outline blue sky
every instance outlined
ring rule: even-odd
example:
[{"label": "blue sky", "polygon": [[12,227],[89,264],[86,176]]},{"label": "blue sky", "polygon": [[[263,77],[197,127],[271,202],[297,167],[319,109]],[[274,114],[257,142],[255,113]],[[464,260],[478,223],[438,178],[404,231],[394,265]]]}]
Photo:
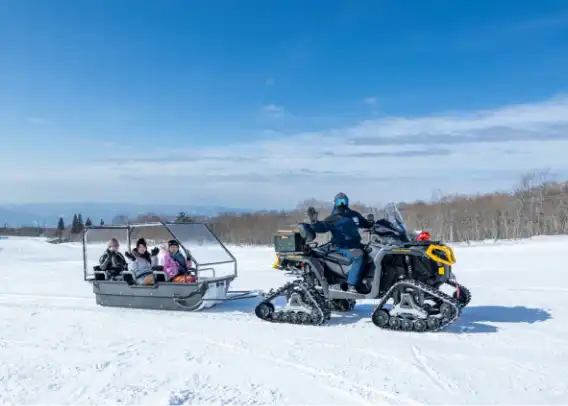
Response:
[{"label": "blue sky", "polygon": [[525,171],[549,169],[560,177],[568,176],[568,105],[568,3],[564,1],[429,1],[241,0],[177,1],[91,0],[7,1],[0,7],[0,120],[2,187],[1,203],[72,201],[202,202],[245,207],[291,207],[305,197],[329,199],[339,190],[351,194],[352,199],[372,203],[403,199],[430,199],[433,190],[451,193],[509,188]]}]

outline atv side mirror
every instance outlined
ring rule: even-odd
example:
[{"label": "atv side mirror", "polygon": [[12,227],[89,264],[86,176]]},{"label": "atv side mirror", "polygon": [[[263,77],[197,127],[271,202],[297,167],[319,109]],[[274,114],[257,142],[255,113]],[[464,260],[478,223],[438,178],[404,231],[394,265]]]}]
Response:
[{"label": "atv side mirror", "polygon": [[368,213],[366,217],[369,222],[373,223],[375,222],[375,218],[373,213]]}]

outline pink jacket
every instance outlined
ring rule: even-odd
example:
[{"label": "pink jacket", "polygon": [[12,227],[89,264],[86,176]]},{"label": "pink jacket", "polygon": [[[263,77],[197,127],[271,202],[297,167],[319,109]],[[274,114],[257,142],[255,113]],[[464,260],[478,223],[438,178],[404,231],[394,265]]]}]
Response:
[{"label": "pink jacket", "polygon": [[[179,271],[178,267],[179,267],[178,263],[173,259],[169,253],[164,253],[163,256],[163,271],[167,274],[168,280],[170,280],[175,277],[178,273]],[[192,262],[188,260],[186,263],[188,268],[192,266]]]},{"label": "pink jacket", "polygon": [[163,271],[167,274],[168,280],[170,280],[177,275],[178,271],[178,265],[174,259],[168,254],[170,253],[167,253],[163,255]]}]

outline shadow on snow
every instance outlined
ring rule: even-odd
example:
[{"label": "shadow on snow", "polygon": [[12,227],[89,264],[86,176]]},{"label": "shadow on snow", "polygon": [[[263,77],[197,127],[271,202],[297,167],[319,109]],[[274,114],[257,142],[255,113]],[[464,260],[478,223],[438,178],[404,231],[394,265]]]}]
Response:
[{"label": "shadow on snow", "polygon": [[471,306],[464,309],[460,318],[454,324],[450,326],[444,331],[454,333],[494,333],[499,330],[496,326],[485,324],[482,322],[495,323],[518,323],[533,324],[537,322],[543,322],[552,318],[551,314],[546,310],[538,308],[531,308],[523,306],[508,307],[506,306]]},{"label": "shadow on snow", "polygon": [[[551,313],[544,309],[521,306],[510,307],[506,306],[468,306],[463,310],[459,319],[440,332],[457,334],[484,333],[496,333],[499,329],[495,326],[487,323],[499,323],[532,324],[539,322],[544,322],[552,318]],[[349,312],[332,312],[332,318],[325,325],[336,326],[354,324],[362,320],[367,323],[372,323],[370,317],[375,308],[375,304],[358,304],[354,310]],[[228,301],[202,311],[208,313],[229,313],[233,312],[254,314],[254,309],[261,300],[257,298]]]},{"label": "shadow on snow", "polygon": [[[510,307],[504,306],[471,306],[465,308],[458,320],[439,332],[459,334],[464,333],[494,333],[498,332],[498,327],[485,323],[514,323],[518,324],[522,323],[529,324],[546,321],[552,318],[551,314],[544,309],[521,306]],[[370,317],[376,306],[372,304],[360,304],[351,312],[340,313],[334,312],[334,316],[328,323],[328,325],[340,325],[356,323],[363,319],[368,323],[372,323]]]}]

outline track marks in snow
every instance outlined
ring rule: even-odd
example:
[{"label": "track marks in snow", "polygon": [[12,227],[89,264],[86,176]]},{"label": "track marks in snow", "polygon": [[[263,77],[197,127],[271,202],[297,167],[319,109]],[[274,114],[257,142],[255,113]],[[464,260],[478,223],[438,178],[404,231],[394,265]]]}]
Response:
[{"label": "track marks in snow", "polygon": [[[397,353],[392,353],[393,348],[385,348],[384,352],[370,350],[368,346],[363,349],[349,347],[349,351],[351,354],[355,353],[360,355],[360,359],[356,359],[355,363],[362,367],[369,358],[374,358],[379,361],[378,365],[370,365],[371,369],[375,367],[386,369],[392,372],[394,368],[398,374],[394,377],[399,384],[402,377],[405,382],[415,381],[417,376],[420,379],[424,376],[444,393],[450,393],[455,390],[464,390],[457,383],[440,373],[430,365],[428,358],[417,346],[411,345],[409,355],[407,351],[397,351]],[[312,351],[316,348],[328,348],[330,353],[336,353],[345,349],[348,344],[340,345],[342,344],[327,341],[321,338],[307,337],[296,337],[294,340],[290,339],[284,339],[293,347],[304,348],[308,347],[308,351]],[[467,391],[472,392],[471,388],[466,388]]]},{"label": "track marks in snow", "polygon": [[217,385],[211,382],[206,378],[202,378],[198,374],[194,374],[191,380],[186,380],[183,385],[188,389],[173,389],[168,392],[166,401],[168,405],[192,405],[215,404],[258,405],[264,405],[268,404],[275,405],[287,403],[285,397],[278,391],[273,389],[271,390],[261,385],[250,383],[243,387],[234,387],[227,385]]},{"label": "track marks in snow", "polygon": [[361,384],[325,369],[309,366],[304,360],[292,361],[256,350],[246,349],[246,344],[242,343],[238,346],[222,342],[214,341],[208,341],[220,347],[225,348],[233,352],[243,353],[266,361],[288,367],[315,377],[322,378],[336,382],[340,386],[332,386],[328,384],[329,389],[344,396],[349,392],[348,400],[353,401],[352,395],[356,395],[359,401],[363,404],[376,404],[376,397],[380,397],[382,402],[389,401],[402,402],[406,404],[420,405],[421,403],[398,393],[393,393],[376,389],[367,385]]},{"label": "track marks in snow", "polygon": [[94,302],[94,294],[90,297],[77,296],[65,295],[41,294],[11,293],[13,292],[0,292],[0,297],[13,298],[17,298],[37,300],[43,300],[47,299],[54,300],[71,300],[86,301],[90,301]]},{"label": "track marks in snow", "polygon": [[447,392],[451,392],[452,388],[447,382],[452,382],[446,377],[442,378],[438,372],[433,368],[429,365],[427,357],[423,355],[417,347],[413,345],[411,348],[414,358],[417,363],[417,367],[423,371],[425,375],[429,377],[432,382],[443,390]]}]

